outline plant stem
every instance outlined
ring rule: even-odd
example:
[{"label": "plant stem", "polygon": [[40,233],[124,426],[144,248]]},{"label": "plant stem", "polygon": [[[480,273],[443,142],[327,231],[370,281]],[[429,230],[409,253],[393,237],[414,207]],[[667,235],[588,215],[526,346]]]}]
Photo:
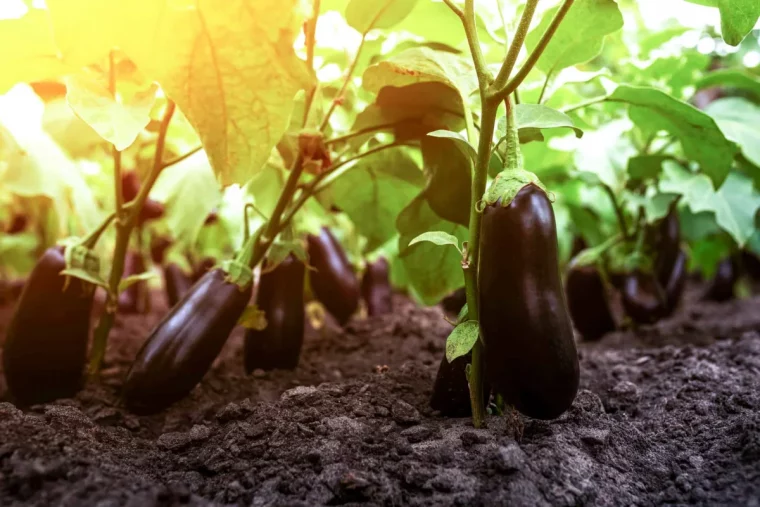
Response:
[{"label": "plant stem", "polygon": [[465,0],[465,5],[463,21],[465,31],[467,35],[467,39],[479,83],[488,83],[492,82],[493,78],[488,68],[480,46],[475,19],[474,0]]},{"label": "plant stem", "polygon": [[366,127],[356,131],[350,132],[346,134],[329,139],[324,142],[326,146],[328,145],[340,143],[365,134],[385,130],[393,127],[403,122],[398,121],[394,122]]},{"label": "plant stem", "polygon": [[[305,44],[307,52],[307,58],[306,62],[309,69],[314,71],[314,53],[316,41],[316,32],[317,24],[320,12],[320,0],[314,0],[313,6],[312,17],[307,21],[305,29]],[[315,85],[308,90],[306,96],[302,126],[306,127],[313,100],[319,83],[315,81]]]},{"label": "plant stem", "polygon": [[113,254],[113,262],[108,282],[109,285],[105,310],[100,319],[94,334],[93,345],[89,367],[89,376],[96,377],[99,373],[105,353],[108,337],[115,319],[115,315],[118,309],[118,287],[123,275],[126,254],[129,244],[130,236],[149,193],[163,167],[163,155],[168,127],[175,110],[175,105],[173,101],[169,101],[162,120],[155,150],[153,166],[146,181],[142,184],[137,196],[130,204],[125,217],[123,206],[120,217],[116,223],[116,241]]},{"label": "plant stem", "polygon": [[[528,0],[522,15],[515,34],[512,40],[505,60],[491,88],[498,92],[505,87],[515,65],[529,28],[539,0]],[[511,90],[503,95],[511,94]]]},{"label": "plant stem", "polygon": [[[497,98],[502,99],[514,91],[524,80],[540,58],[574,1],[575,0],[564,0],[547,30],[542,36],[539,42],[524,64],[521,67],[519,72],[505,85],[499,86],[495,86],[496,90],[495,95]],[[526,12],[528,7],[526,5]]]},{"label": "plant stem", "polygon": [[548,88],[548,86],[552,76],[552,72],[551,71],[547,73],[547,74],[543,85],[539,96],[537,102],[539,105],[542,103],[544,95]]},{"label": "plant stem", "polygon": [[444,0],[444,2],[463,22],[464,20],[464,13],[459,7],[454,4],[452,0]]},{"label": "plant stem", "polygon": [[505,101],[506,111],[506,136],[505,134],[506,149],[505,164],[506,170],[515,171],[523,169],[523,163],[519,141],[519,134],[514,110],[515,108],[509,95]]},{"label": "plant stem", "polygon": [[514,102],[517,106],[518,105],[522,102],[521,101],[519,90],[516,89],[513,93]]},{"label": "plant stem", "polygon": [[103,221],[91,234],[86,237],[82,243],[82,245],[88,248],[92,249],[97,243],[102,234],[103,234],[112,221],[116,218],[116,213],[111,213]]},{"label": "plant stem", "polygon": [[596,97],[569,107],[562,109],[561,112],[565,113],[565,114],[597,104],[601,103],[608,100],[608,96],[604,96]]},{"label": "plant stem", "polygon": [[[324,117],[319,129],[323,133],[329,125],[330,118],[338,104],[338,100],[344,95],[349,83],[358,64],[361,53],[366,41],[367,31],[362,36],[361,42],[357,49],[355,56],[349,68],[346,76],[339,92],[334,100],[332,101],[328,110]],[[375,23],[377,17],[376,17],[371,26]]]},{"label": "plant stem", "polygon": [[173,159],[163,163],[161,168],[162,170],[179,163],[190,157],[203,149],[203,146],[201,145]]},{"label": "plant stem", "polygon": [[621,234],[624,240],[628,240],[630,236],[622,209],[618,203],[617,198],[614,192],[610,186],[606,184],[602,183],[601,185],[605,192],[608,196],[614,209],[617,219]]},{"label": "plant stem", "polygon": [[[117,217],[122,214],[124,204],[123,199],[121,173],[121,152],[116,149],[115,145],[112,145],[112,156],[114,164],[114,183],[116,210]],[[114,99],[116,99],[116,77],[114,51],[112,50],[109,54],[109,92]]]}]

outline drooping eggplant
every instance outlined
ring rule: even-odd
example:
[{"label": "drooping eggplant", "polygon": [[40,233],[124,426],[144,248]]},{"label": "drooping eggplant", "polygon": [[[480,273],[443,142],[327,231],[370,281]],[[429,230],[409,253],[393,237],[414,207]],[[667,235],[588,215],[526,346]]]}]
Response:
[{"label": "drooping eggplant", "polygon": [[48,402],[56,399],[75,395],[81,387],[83,370],[85,365],[94,290],[92,285],[75,278],[68,279],[60,274],[66,267],[64,248],[59,246],[47,249],[27,278],[8,328],[3,353],[3,366],[8,387],[17,404],[25,405]]},{"label": "drooping eggplant", "polygon": [[[471,352],[466,355],[458,357],[450,363],[444,355],[439,366],[432,392],[430,403],[432,409],[440,412],[442,416],[453,417],[466,417],[472,414],[468,381],[466,377],[466,367],[472,360]],[[487,403],[490,396],[490,390],[485,382],[484,387],[484,403]]]},{"label": "drooping eggplant", "polygon": [[193,284],[192,280],[189,274],[185,273],[177,264],[172,263],[163,268],[165,288],[167,299],[168,308],[174,307],[177,303],[189,291]]},{"label": "drooping eggplant", "polygon": [[624,312],[635,322],[641,324],[653,324],[668,315],[668,306],[667,297],[664,290],[653,273],[640,270],[636,270],[625,276],[621,291],[621,296]]},{"label": "drooping eggplant", "polygon": [[305,315],[303,294],[305,273],[305,265],[292,254],[272,270],[262,275],[256,299],[258,309],[264,311],[268,326],[262,330],[250,329],[246,332],[244,342],[244,360],[246,372],[250,373],[255,369],[271,370],[276,369],[293,369],[297,367],[304,338]]},{"label": "drooping eggplant", "polygon": [[521,188],[511,202],[503,207],[501,199],[484,207],[480,236],[481,246],[478,278],[479,298],[479,322],[483,343],[487,378],[494,391],[502,395],[505,401],[527,416],[538,419],[554,419],[569,408],[577,393],[579,382],[579,363],[571,321],[560,276],[556,224],[551,203],[544,190],[531,182]]},{"label": "drooping eggplant", "polygon": [[252,290],[250,281],[242,286],[230,279],[223,269],[217,268],[205,274],[171,310],[151,333],[138,353],[127,375],[122,394],[127,408],[137,414],[149,414],[159,412],[186,396],[202,379],[223,347],[250,299]]},{"label": "drooping eggplant", "polygon": [[384,257],[380,257],[374,262],[367,264],[361,285],[362,295],[367,307],[367,312],[369,316],[377,316],[387,314],[392,311],[392,289],[390,283],[390,267],[388,262]]},{"label": "drooping eggplant", "polygon": [[735,298],[735,287],[739,277],[738,267],[733,257],[726,257],[720,261],[717,267],[716,272],[713,278],[702,294],[702,300],[721,302],[728,301]]},{"label": "drooping eggplant", "polygon": [[616,329],[616,324],[610,307],[602,278],[597,268],[592,265],[576,265],[571,263],[566,277],[565,286],[567,304],[574,326],[586,341],[595,341],[601,339],[604,335]]},{"label": "drooping eggplant", "polygon": [[311,235],[307,236],[309,264],[316,269],[309,271],[311,287],[317,299],[322,303],[329,313],[334,316],[340,325],[344,325],[356,311],[359,305],[360,293],[359,283],[345,252],[337,240],[327,228],[323,226],[319,236]]}]

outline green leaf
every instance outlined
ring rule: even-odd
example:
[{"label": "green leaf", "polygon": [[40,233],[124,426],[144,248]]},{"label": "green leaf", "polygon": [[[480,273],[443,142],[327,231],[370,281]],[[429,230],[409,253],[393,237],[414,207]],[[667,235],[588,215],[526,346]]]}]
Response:
[{"label": "green leaf", "polygon": [[150,197],[166,204],[165,218],[173,237],[191,242],[195,241],[208,215],[219,203],[221,199],[221,189],[207,158],[204,152],[200,151],[182,161],[163,170],[151,192]]},{"label": "green leaf", "polygon": [[395,221],[399,214],[412,200],[424,185],[424,176],[406,149],[396,148],[381,151],[357,161],[356,166],[335,181],[323,194],[330,197],[335,204],[346,213],[356,226],[361,235],[367,238],[366,250],[371,251],[381,246],[396,235]]},{"label": "green leaf", "polygon": [[457,237],[441,231],[432,231],[430,232],[426,232],[419,235],[409,242],[409,247],[421,242],[429,242],[439,246],[444,246],[448,245],[453,246],[461,253],[461,250],[459,246],[459,241]]},{"label": "green leaf", "polygon": [[421,141],[424,170],[428,178],[428,182],[424,194],[434,212],[443,219],[465,226],[469,226],[471,183],[470,178],[472,163],[459,147],[457,142],[448,138],[426,136]]},{"label": "green leaf", "polygon": [[760,79],[744,70],[736,69],[721,69],[708,74],[695,83],[696,90],[713,87],[726,87],[749,92],[756,98],[760,98]]},{"label": "green leaf", "polygon": [[708,105],[704,111],[715,120],[726,138],[737,143],[745,157],[756,166],[760,167],[760,106],[742,98],[736,97],[730,97],[715,101]]},{"label": "green leaf", "polygon": [[[623,28],[623,18],[615,0],[576,0],[567,13],[564,19],[536,64],[539,69],[545,73],[550,74],[561,69],[589,61],[601,52],[605,36]],[[557,12],[558,6],[545,12],[539,24],[527,34],[525,43],[529,52],[533,52]]]},{"label": "green leaf", "polygon": [[628,104],[631,120],[647,132],[667,131],[679,138],[686,156],[700,164],[702,170],[713,182],[716,186],[722,184],[729,172],[737,147],[724,136],[713,119],[702,111],[663,92],[652,88],[621,85],[609,96],[608,100]]},{"label": "green leaf", "polygon": [[[262,167],[287,127],[297,91],[311,87],[313,78],[304,61],[296,55],[293,44],[301,31],[304,17],[309,13],[305,3],[298,0],[232,0],[221,3],[210,0],[163,2],[144,0],[105,3],[98,0],[47,0],[56,44],[64,60],[75,67],[98,63],[116,46],[124,52],[148,79],[157,81],[167,96],[173,99],[199,133],[213,168],[222,184],[243,183]],[[135,29],[138,25],[142,36],[136,36]]]},{"label": "green leaf", "polygon": [[[583,131],[575,126],[572,119],[564,113],[553,108],[544,105],[530,104],[518,104],[515,109],[515,116],[521,143],[526,143],[532,141],[544,141],[544,136],[542,130],[546,129],[569,128],[573,130],[577,138],[583,137]],[[497,123],[497,129],[496,131],[500,138],[503,138],[506,132],[506,117],[500,117]]]},{"label": "green leaf", "polygon": [[469,157],[473,164],[475,163],[477,156],[477,149],[470,144],[468,140],[459,133],[446,130],[437,130],[427,134],[428,136],[449,139],[453,140],[458,147],[462,150],[465,155]]},{"label": "green leaf", "polygon": [[574,155],[574,163],[579,172],[591,175],[614,190],[619,191],[624,187],[626,180],[626,169],[629,158],[637,153],[628,136],[624,135],[632,128],[630,122],[623,120],[617,120],[606,123],[596,131],[587,131],[582,138]]},{"label": "green leaf", "polygon": [[446,344],[446,357],[448,362],[451,362],[457,358],[465,355],[470,352],[477,341],[479,336],[479,326],[477,321],[471,320],[460,323],[456,326],[448,337]]},{"label": "green leaf", "polygon": [[467,320],[467,319],[469,315],[469,308],[467,303],[465,303],[461,309],[458,315],[457,319],[457,323],[461,323]]},{"label": "green leaf", "polygon": [[425,304],[430,305],[436,304],[443,297],[462,285],[461,253],[449,248],[442,248],[426,242],[408,246],[411,240],[420,234],[432,230],[440,230],[456,236],[460,242],[467,240],[467,229],[456,224],[444,220],[434,213],[423,194],[416,197],[401,213],[397,220],[397,228],[400,232],[399,243],[400,258],[405,270],[410,287],[415,295]]},{"label": "green leaf", "polygon": [[398,54],[389,59],[370,66],[364,73],[362,80],[362,86],[367,90],[373,93],[377,93],[384,87],[389,86],[402,87],[417,83],[430,82],[439,82],[459,91],[462,98],[466,101],[472,92],[478,89],[475,73],[470,59],[463,56],[447,52],[437,51],[424,47],[418,47]]},{"label": "green leaf", "polygon": [[71,268],[60,271],[60,275],[79,279],[94,285],[102,287],[109,291],[108,283],[103,278],[96,274],[92,273],[80,268]]},{"label": "green leaf", "polygon": [[139,282],[151,280],[157,276],[154,272],[146,272],[138,274],[133,275],[123,278],[119,283],[117,292],[120,293],[124,291],[131,286]]},{"label": "green leaf", "polygon": [[417,0],[383,0],[368,2],[365,0],[351,0],[346,8],[345,15],[347,23],[361,33],[366,33],[372,29],[383,29],[392,27],[400,22],[410,14],[416,5]]},{"label": "green leaf", "polygon": [[662,163],[669,157],[662,155],[639,155],[630,158],[628,161],[628,174],[631,180],[656,180],[662,168]]},{"label": "green leaf", "polygon": [[670,160],[663,161],[663,177],[660,181],[659,188],[661,192],[670,193],[683,196],[683,201],[687,204],[693,213],[699,213],[703,211],[713,211],[712,200],[715,192],[712,181],[704,174],[691,172],[675,162]]},{"label": "green leaf", "polygon": [[113,144],[117,150],[122,151],[131,145],[150,120],[150,114],[156,99],[157,85],[153,82],[145,89],[120,102],[115,99],[108,89],[107,82],[103,82],[104,76],[98,76],[83,70],[66,78],[67,101],[76,114],[105,140]]},{"label": "green leaf", "polygon": [[718,7],[721,15],[721,30],[724,41],[731,46],[738,46],[754,27],[760,15],[760,3],[756,0],[717,0]]},{"label": "green leaf", "polygon": [[755,231],[755,217],[760,206],[760,194],[754,189],[752,180],[738,173],[731,173],[714,196],[713,202],[717,223],[730,234],[739,246],[743,247],[752,236]]}]

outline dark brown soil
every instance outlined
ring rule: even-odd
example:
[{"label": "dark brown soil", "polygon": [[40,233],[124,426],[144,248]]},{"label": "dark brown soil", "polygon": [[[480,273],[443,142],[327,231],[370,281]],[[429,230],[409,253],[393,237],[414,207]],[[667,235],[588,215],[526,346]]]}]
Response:
[{"label": "dark brown soil", "polygon": [[[121,318],[111,338],[102,384],[89,386],[76,397],[22,411],[0,401],[0,505],[317,505],[359,504],[376,505],[760,505],[760,297],[716,306],[687,300],[678,315],[651,328],[613,333],[597,344],[580,344],[582,375],[580,392],[571,410],[553,422],[522,419],[523,437],[515,441],[513,419],[490,416],[487,429],[475,430],[468,419],[444,419],[433,414],[426,404],[450,326],[438,308],[419,309],[403,297],[395,297],[393,315],[351,322],[342,332],[333,327],[308,333],[298,370],[244,375],[241,354],[241,333],[237,331],[208,375],[189,397],[158,416],[136,417],[119,406],[118,390],[130,361],[166,307],[159,301],[152,315]],[[13,307],[0,307],[0,344]],[[1,379],[0,396],[7,396]]]}]

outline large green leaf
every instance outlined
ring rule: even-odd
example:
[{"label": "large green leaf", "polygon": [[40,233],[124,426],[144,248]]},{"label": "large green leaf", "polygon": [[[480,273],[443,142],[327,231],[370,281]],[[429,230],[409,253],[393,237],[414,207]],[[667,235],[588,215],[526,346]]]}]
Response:
[{"label": "large green leaf", "polygon": [[422,139],[421,146],[425,171],[428,181],[424,194],[432,210],[441,218],[465,226],[469,225],[471,175],[471,160],[460,148],[456,139],[427,136]]},{"label": "large green leaf", "polygon": [[760,167],[760,107],[746,99],[735,97],[716,100],[708,105],[705,110],[717,123],[726,138],[737,143],[745,157],[756,166]]},{"label": "large green leaf", "polygon": [[166,219],[173,237],[179,239],[186,240],[192,243],[197,238],[206,218],[213,208],[219,204],[221,197],[221,190],[205,153],[201,151],[184,160],[163,170],[150,193],[152,198],[165,203],[166,207]]},{"label": "large green leaf", "polygon": [[579,142],[574,157],[575,166],[580,171],[589,175],[593,178],[597,178],[606,185],[617,191],[624,187],[626,180],[626,171],[628,159],[637,152],[625,134],[631,129],[631,123],[625,120],[617,120],[604,125],[596,131],[586,132],[584,136]]},{"label": "large green leaf", "polygon": [[349,216],[356,226],[359,233],[367,238],[366,250],[372,252],[397,234],[395,225],[397,216],[419,192],[424,184],[424,177],[404,147],[382,151],[358,161],[356,166],[334,182],[328,190],[335,204]]},{"label": "large green leaf", "polygon": [[414,8],[418,0],[381,0],[369,2],[365,0],[351,0],[347,6],[345,12],[345,16],[347,23],[361,33],[365,33],[372,29],[380,29],[392,27],[400,22],[410,14]]},{"label": "large green leaf", "polygon": [[663,177],[660,181],[659,187],[662,192],[675,194],[683,196],[682,201],[685,202],[694,213],[713,210],[712,203],[713,196],[715,192],[712,181],[704,174],[689,171],[677,163],[671,160],[667,160],[662,163]]},{"label": "large green leaf", "polygon": [[733,88],[749,92],[757,98],[760,98],[760,78],[740,69],[721,69],[708,74],[695,83],[695,88],[700,89],[719,86]]},{"label": "large green leaf", "polygon": [[660,130],[666,130],[679,139],[687,157],[699,163],[702,170],[717,186],[721,185],[727,176],[737,149],[736,145],[727,139],[710,116],[694,107],[663,92],[652,88],[621,85],[607,98],[611,101],[628,104],[630,117],[639,127],[648,132],[656,132]]},{"label": "large green leaf", "polygon": [[426,47],[419,47],[410,49],[389,59],[370,66],[365,72],[362,79],[362,84],[365,89],[373,93],[378,93],[383,87],[390,86],[401,87],[417,83],[430,82],[438,82],[443,83],[459,91],[460,95],[466,100],[473,91],[477,90],[477,81],[471,61],[464,56],[442,51],[436,51]]},{"label": "large green leaf", "polygon": [[718,8],[720,12],[722,37],[729,44],[733,46],[738,46],[745,37],[753,28],[760,16],[760,3],[755,0],[685,0],[691,3]]},{"label": "large green leaf", "polygon": [[[537,62],[537,67],[545,73],[551,74],[558,70],[591,60],[601,52],[605,36],[618,30],[623,27],[623,18],[615,0],[575,0],[562,23]],[[529,51],[533,51],[551,22],[559,7],[546,10],[540,22],[528,35],[525,42]]]},{"label": "large green leaf", "polygon": [[432,210],[423,194],[420,194],[402,211],[397,220],[396,224],[400,234],[399,247],[401,258],[410,286],[423,303],[431,305],[436,303],[444,296],[462,285],[463,277],[461,266],[461,256],[458,251],[452,248],[444,248],[425,241],[408,247],[410,241],[424,232],[433,231],[443,231],[457,237],[460,243],[468,238],[466,228],[442,219]]},{"label": "large green leaf", "polygon": [[[518,128],[520,143],[526,143],[532,141],[544,141],[544,136],[541,130],[564,128],[568,128],[572,130],[577,138],[583,137],[583,131],[575,126],[572,119],[564,113],[553,108],[544,105],[530,104],[520,104],[515,107],[515,118]],[[506,133],[506,116],[499,118],[497,123],[496,134],[499,138],[503,137]]]},{"label": "large green leaf", "polygon": [[752,180],[738,173],[731,173],[719,190],[715,194],[713,200],[713,206],[718,224],[733,237],[739,246],[743,247],[755,232],[755,218],[760,205],[760,194],[754,189]]}]

